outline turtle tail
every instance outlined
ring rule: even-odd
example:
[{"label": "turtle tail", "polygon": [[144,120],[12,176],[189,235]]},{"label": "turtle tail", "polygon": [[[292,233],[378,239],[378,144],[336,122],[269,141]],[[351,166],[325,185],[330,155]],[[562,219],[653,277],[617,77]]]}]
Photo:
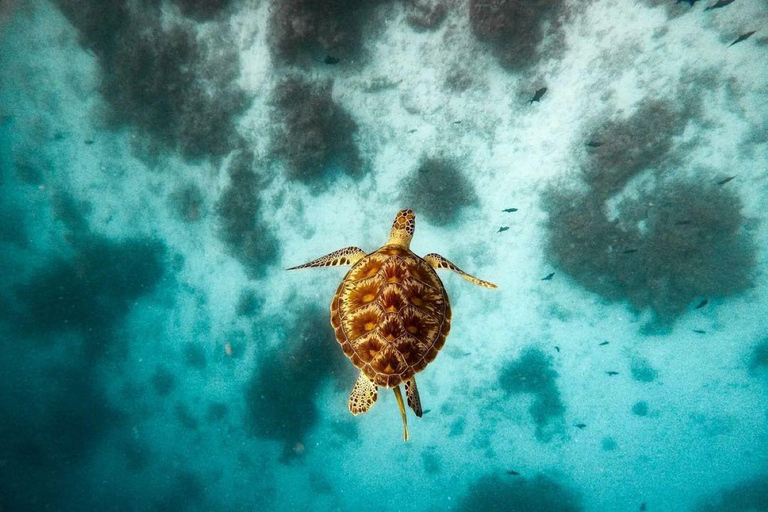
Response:
[{"label": "turtle tail", "polygon": [[399,384],[393,388],[401,415],[403,423],[404,429],[404,441],[409,441],[409,435],[407,425],[407,420],[405,408],[403,399]]}]

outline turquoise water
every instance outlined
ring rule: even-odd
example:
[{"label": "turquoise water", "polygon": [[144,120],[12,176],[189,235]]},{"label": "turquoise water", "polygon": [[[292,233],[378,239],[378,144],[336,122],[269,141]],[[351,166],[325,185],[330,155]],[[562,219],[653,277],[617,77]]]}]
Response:
[{"label": "turquoise water", "polygon": [[[0,9],[0,511],[294,511],[768,511],[768,282],[765,271],[768,242],[768,5],[765,1],[391,0],[125,0],[5,0]],[[420,257],[435,252],[499,289],[477,287],[450,270],[438,270],[452,307],[451,333],[436,359],[417,375],[424,416],[407,409],[410,439],[405,443],[395,395],[382,387],[369,413],[350,415],[347,400],[359,373],[335,340],[328,306],[349,267],[284,270],[348,246],[370,253],[385,244],[396,212],[413,208],[417,222],[410,248]]]}]

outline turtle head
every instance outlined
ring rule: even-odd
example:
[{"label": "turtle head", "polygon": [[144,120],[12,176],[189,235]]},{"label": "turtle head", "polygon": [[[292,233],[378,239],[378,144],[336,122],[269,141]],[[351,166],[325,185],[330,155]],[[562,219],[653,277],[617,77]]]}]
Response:
[{"label": "turtle head", "polygon": [[409,249],[410,242],[413,236],[415,228],[415,213],[409,209],[399,210],[393,223],[387,245],[398,245]]}]

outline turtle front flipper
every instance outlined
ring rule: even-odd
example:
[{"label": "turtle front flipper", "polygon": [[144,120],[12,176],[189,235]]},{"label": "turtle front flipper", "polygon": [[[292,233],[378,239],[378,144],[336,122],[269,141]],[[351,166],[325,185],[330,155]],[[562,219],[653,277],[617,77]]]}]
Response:
[{"label": "turtle front flipper", "polygon": [[416,385],[415,377],[411,377],[411,378],[405,381],[405,385],[406,397],[408,405],[413,411],[417,417],[421,418],[423,413],[419,394],[418,389]]},{"label": "turtle front flipper", "polygon": [[448,269],[457,273],[465,279],[477,285],[487,288],[494,289],[498,288],[498,286],[487,281],[482,280],[470,275],[463,271],[450,261],[440,255],[435,253],[432,253],[422,258],[435,269]]},{"label": "turtle front flipper", "polygon": [[301,269],[304,268],[318,267],[337,266],[352,265],[367,255],[361,248],[355,247],[346,247],[348,248],[341,249],[305,264],[289,268],[287,270]]},{"label": "turtle front flipper", "polygon": [[367,412],[377,400],[377,386],[369,379],[361,371],[350,395],[349,400],[349,410],[354,415]]}]

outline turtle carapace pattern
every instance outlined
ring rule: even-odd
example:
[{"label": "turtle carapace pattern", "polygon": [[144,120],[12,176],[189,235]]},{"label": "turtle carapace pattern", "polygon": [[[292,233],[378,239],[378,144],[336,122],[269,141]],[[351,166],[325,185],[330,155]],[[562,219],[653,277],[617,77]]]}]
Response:
[{"label": "turtle carapace pattern", "polygon": [[331,323],[337,340],[345,354],[361,372],[349,397],[349,410],[355,415],[368,411],[377,400],[379,387],[393,388],[402,417],[405,441],[408,439],[407,417],[399,384],[404,384],[407,404],[419,418],[423,415],[415,375],[433,361],[444,344],[450,330],[451,314],[449,298],[435,270],[443,269],[451,270],[473,283],[486,288],[498,288],[493,284],[471,276],[443,257],[434,253],[419,258],[409,248],[415,229],[415,213],[407,208],[398,212],[386,244],[374,252],[368,254],[358,247],[345,248],[289,270],[317,267],[352,265],[336,291],[331,304]]}]

